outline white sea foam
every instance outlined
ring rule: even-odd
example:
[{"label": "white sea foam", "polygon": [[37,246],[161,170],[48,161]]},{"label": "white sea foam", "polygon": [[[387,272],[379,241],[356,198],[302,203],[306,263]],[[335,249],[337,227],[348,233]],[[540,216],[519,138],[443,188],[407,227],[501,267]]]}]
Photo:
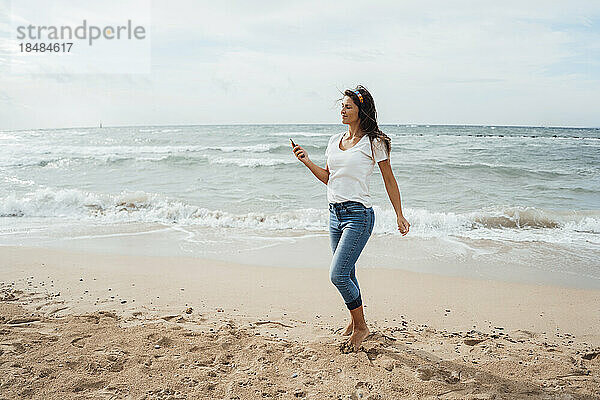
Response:
[{"label": "white sea foam", "polygon": [[[111,223],[126,222],[152,222],[186,224],[217,228],[234,228],[280,230],[328,230],[329,212],[326,204],[320,209],[308,208],[270,213],[266,212],[232,213],[221,210],[199,207],[159,195],[145,192],[124,192],[117,194],[97,194],[74,189],[54,189],[45,188],[33,191],[23,196],[12,194],[0,199],[0,217],[55,217]],[[404,214],[411,224],[411,237],[429,238],[455,236],[482,239],[529,241],[533,240],[556,243],[571,243],[580,239],[600,245],[600,211],[584,211],[560,212],[529,207],[491,207],[490,209],[467,213],[433,212],[422,209],[405,209]],[[376,218],[373,234],[398,234],[395,211],[374,206]]]},{"label": "white sea foam", "polygon": [[[210,159],[212,163],[223,164],[231,164],[251,167],[265,165],[291,164],[295,160],[271,158],[267,157],[255,160],[251,159],[240,160],[233,158],[224,158],[216,155],[215,151],[225,153],[267,153],[273,150],[282,149],[292,149],[287,143],[263,143],[253,145],[231,146],[192,145],[180,146],[58,146],[31,148],[24,145],[14,145],[9,154],[0,162],[0,166],[37,166],[51,168],[58,168],[67,166],[74,162],[98,161],[104,163],[120,162],[124,160],[157,161],[166,160],[173,156],[184,157],[189,156],[196,157],[200,156]],[[319,146],[305,146],[319,149]]]},{"label": "white sea foam", "polygon": [[270,135],[279,136],[291,137],[293,139],[294,136],[321,137],[328,137],[332,135],[329,133],[316,132],[294,131],[290,131],[288,132],[276,132],[270,133]]},{"label": "white sea foam", "polygon": [[32,186],[36,183],[35,182],[31,180],[23,180],[16,177],[13,177],[7,176],[5,177],[4,178],[4,182],[20,185],[27,186]]},{"label": "white sea foam", "polygon": [[261,143],[261,144],[242,146],[207,146],[203,149],[210,150],[218,150],[224,152],[268,152],[271,150],[284,147],[291,147],[286,143],[285,145],[281,144],[273,143]]},{"label": "white sea foam", "polygon": [[243,167],[250,167],[252,168],[264,166],[274,166],[278,165],[295,164],[299,162],[293,158],[284,159],[262,158],[235,158],[217,157],[209,158],[209,162],[212,164],[222,164],[233,165]]}]

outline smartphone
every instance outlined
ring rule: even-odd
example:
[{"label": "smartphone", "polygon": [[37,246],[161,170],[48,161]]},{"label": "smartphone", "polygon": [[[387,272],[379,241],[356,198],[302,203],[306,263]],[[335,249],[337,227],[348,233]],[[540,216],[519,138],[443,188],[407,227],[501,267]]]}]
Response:
[{"label": "smartphone", "polygon": [[[291,143],[294,148],[296,145],[290,137],[290,139]],[[300,158],[304,158],[304,155],[301,155]]]}]

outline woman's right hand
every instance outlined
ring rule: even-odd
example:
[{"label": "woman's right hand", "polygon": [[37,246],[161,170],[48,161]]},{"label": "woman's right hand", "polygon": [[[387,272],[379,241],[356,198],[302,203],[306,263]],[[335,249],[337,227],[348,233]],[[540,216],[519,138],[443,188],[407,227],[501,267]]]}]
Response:
[{"label": "woman's right hand", "polygon": [[308,155],[304,149],[300,146],[299,145],[295,145],[295,147],[293,147],[293,151],[298,160],[305,164],[309,161]]}]

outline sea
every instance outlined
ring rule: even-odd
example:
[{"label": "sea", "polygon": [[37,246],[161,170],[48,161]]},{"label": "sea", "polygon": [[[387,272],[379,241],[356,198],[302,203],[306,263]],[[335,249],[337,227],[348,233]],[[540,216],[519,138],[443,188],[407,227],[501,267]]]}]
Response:
[{"label": "sea", "polygon": [[[315,164],[325,167],[325,149],[330,136],[348,129],[342,124],[287,124],[279,125],[230,125],[144,126],[19,130],[0,130],[0,245],[37,247],[162,256],[181,255],[287,267],[328,268],[331,257],[328,235],[329,211],[325,186],[293,154],[289,139],[302,146]],[[378,167],[369,180],[376,221],[372,235],[359,261],[361,268],[380,267],[459,276],[600,289],[600,128],[430,125],[403,124],[379,126],[392,139],[391,166],[400,190],[403,213],[412,226],[406,237],[398,232],[395,214]]]}]

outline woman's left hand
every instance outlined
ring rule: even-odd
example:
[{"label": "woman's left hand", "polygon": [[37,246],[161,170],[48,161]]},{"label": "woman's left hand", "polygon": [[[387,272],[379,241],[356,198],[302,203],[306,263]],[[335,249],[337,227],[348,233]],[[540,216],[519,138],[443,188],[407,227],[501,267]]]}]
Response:
[{"label": "woman's left hand", "polygon": [[397,218],[398,229],[402,234],[404,236],[408,233],[410,225],[410,223],[405,219],[403,215],[398,215]]}]

